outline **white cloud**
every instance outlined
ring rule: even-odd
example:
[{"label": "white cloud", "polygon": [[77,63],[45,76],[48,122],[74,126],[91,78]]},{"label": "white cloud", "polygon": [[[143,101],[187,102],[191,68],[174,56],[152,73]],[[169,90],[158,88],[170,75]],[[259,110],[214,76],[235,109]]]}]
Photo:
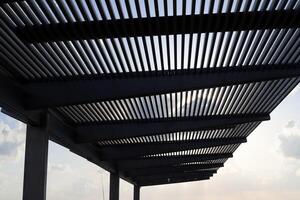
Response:
[{"label": "white cloud", "polygon": [[0,160],[17,160],[20,156],[22,152],[24,146],[25,138],[25,126],[22,122],[17,122],[15,127],[13,128],[2,122],[0,122]]},{"label": "white cloud", "polygon": [[289,120],[285,127],[287,128],[291,128],[295,127],[296,122],[294,120],[290,120],[290,122]]},{"label": "white cloud", "polygon": [[283,153],[285,156],[297,159],[300,159],[300,136],[296,135],[292,135],[288,136],[280,136],[281,144],[281,149]]},{"label": "white cloud", "polygon": [[284,156],[296,159],[300,159],[300,129],[296,126],[296,122],[294,121],[289,121],[287,125],[285,127],[282,134],[279,137],[281,143],[280,144],[280,148]]},{"label": "white cloud", "polygon": [[49,172],[62,172],[64,173],[71,170],[71,167],[69,165],[63,164],[49,164]]}]

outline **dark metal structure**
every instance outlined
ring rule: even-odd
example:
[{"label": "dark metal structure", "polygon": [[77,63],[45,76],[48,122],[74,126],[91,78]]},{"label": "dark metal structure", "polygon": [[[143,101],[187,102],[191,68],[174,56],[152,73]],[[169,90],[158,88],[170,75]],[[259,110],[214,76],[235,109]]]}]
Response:
[{"label": "dark metal structure", "polygon": [[119,177],[134,184],[134,200],[139,199],[141,186],[175,183],[206,180],[212,177],[253,130],[263,121],[270,119],[269,115],[300,81],[300,0],[264,0],[260,1],[244,0],[154,0],[150,1],[142,0],[121,1],[117,0],[102,0],[71,1],[51,0],[39,1],[3,0],[0,4],[0,104],[3,112],[27,124],[27,130],[23,200],[45,200],[48,140],[52,140],[101,167],[111,172],[110,199],[114,200],[119,198]]}]

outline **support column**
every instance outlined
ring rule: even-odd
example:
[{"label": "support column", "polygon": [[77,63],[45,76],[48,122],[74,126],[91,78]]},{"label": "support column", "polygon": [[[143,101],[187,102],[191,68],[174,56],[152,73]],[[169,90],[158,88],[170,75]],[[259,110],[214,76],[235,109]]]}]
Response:
[{"label": "support column", "polygon": [[140,186],[134,185],[134,200],[140,200]]},{"label": "support column", "polygon": [[23,188],[23,200],[45,200],[46,198],[47,169],[48,151],[48,141],[49,137],[47,131],[42,127],[34,127],[30,125],[27,125],[26,141],[25,154],[24,177]]},{"label": "support column", "polygon": [[110,173],[110,187],[109,200],[119,200],[119,178],[118,174],[114,173]]}]

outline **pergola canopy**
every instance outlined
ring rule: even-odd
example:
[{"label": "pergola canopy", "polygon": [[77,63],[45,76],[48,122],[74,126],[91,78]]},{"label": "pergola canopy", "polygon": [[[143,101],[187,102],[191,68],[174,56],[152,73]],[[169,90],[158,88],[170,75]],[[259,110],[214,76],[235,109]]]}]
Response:
[{"label": "pergola canopy", "polygon": [[300,81],[300,0],[283,1],[277,0],[252,1],[248,0],[190,0],[158,1],[134,0],[128,1],[110,0],[63,1],[57,0],[35,1],[7,0],[0,3],[0,104],[2,111],[48,134],[50,140],[56,142],[105,169],[138,186],[142,186],[203,180],[211,178],[240,145],[261,122],[270,119],[270,114]]}]

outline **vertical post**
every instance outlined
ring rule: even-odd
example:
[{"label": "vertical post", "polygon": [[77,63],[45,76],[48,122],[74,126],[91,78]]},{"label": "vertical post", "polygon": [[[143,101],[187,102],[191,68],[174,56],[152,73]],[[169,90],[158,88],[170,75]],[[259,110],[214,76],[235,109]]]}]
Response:
[{"label": "vertical post", "polygon": [[114,173],[110,173],[110,187],[109,200],[119,200],[119,178],[118,174]]},{"label": "vertical post", "polygon": [[48,140],[49,138],[48,133],[44,127],[36,127],[29,125],[27,125],[26,141],[25,154],[24,176],[23,189],[23,200],[46,200],[46,193],[47,171],[48,149]]},{"label": "vertical post", "polygon": [[134,200],[140,200],[140,186],[136,185],[134,185]]}]

